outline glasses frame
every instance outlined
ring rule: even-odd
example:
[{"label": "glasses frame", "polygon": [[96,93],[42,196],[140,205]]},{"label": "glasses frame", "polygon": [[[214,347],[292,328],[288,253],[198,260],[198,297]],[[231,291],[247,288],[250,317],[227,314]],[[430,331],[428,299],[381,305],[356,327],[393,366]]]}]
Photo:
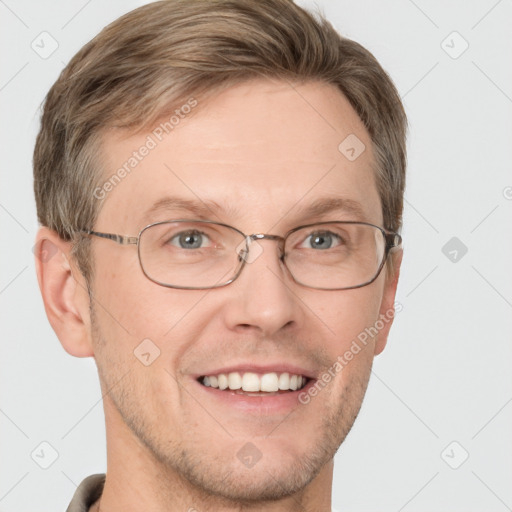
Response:
[{"label": "glasses frame", "polygon": [[[130,236],[100,232],[92,230],[82,230],[81,233],[113,241],[123,246],[136,245],[140,267],[144,275],[151,281],[161,286],[174,289],[199,290],[220,288],[229,285],[238,278],[247,262],[245,255],[249,253],[249,241],[260,240],[264,239],[277,241],[280,254],[279,259],[283,264],[293,281],[298,284],[307,288],[328,291],[336,291],[360,288],[373,283],[379,276],[391,251],[401,246],[402,238],[400,234],[367,222],[355,221],[326,221],[310,223],[296,227],[290,230],[283,236],[271,234],[258,233],[247,235],[237,228],[227,224],[210,220],[196,219],[175,219],[151,223],[142,228],[137,236]],[[140,239],[144,232],[153,226],[176,222],[184,222],[191,223],[195,222],[219,225],[233,230],[239,233],[246,240],[246,248],[243,256],[241,251],[238,255],[239,265],[233,277],[227,281],[213,286],[199,287],[188,287],[172,285],[154,279],[147,274],[142,263],[140,248]],[[339,288],[326,288],[310,286],[298,281],[286,264],[284,249],[285,243],[288,237],[295,232],[304,228],[315,226],[327,225],[328,224],[366,225],[378,229],[382,234],[385,241],[385,249],[382,260],[374,277],[362,284]]]}]

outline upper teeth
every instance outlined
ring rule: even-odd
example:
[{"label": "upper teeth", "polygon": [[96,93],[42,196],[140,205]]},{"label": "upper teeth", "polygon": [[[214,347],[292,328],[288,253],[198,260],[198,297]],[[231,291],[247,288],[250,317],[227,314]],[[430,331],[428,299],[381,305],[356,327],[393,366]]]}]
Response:
[{"label": "upper teeth", "polygon": [[296,390],[301,388],[306,382],[306,377],[285,372],[280,374],[273,372],[272,373],[260,374],[250,372],[246,372],[242,375],[238,372],[232,372],[228,374],[211,375],[203,377],[202,382],[204,385],[222,390],[228,389],[235,390],[241,389],[248,392],[276,392],[279,390]]}]

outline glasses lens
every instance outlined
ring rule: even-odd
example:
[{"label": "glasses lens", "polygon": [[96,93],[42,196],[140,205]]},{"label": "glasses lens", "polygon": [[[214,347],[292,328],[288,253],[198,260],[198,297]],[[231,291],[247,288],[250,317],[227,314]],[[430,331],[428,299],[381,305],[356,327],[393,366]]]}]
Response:
[{"label": "glasses lens", "polygon": [[242,234],[231,228],[214,223],[182,221],[172,221],[151,225],[142,231],[139,243],[139,252],[141,264],[144,272],[148,278],[161,284],[177,287],[188,288],[209,288],[225,284],[235,276],[240,266],[237,247],[245,246],[245,240]]},{"label": "glasses lens", "polygon": [[287,267],[296,280],[303,285],[323,289],[335,289],[356,287],[369,282],[376,277],[384,260],[386,244],[384,234],[379,228],[364,224],[334,222],[305,227],[291,233],[286,240],[285,249]]},{"label": "glasses lens", "polygon": [[[158,283],[172,287],[204,289],[221,286],[234,279],[242,267],[246,246],[245,237],[236,229],[216,223],[178,220],[154,224],[142,230],[139,242],[139,252],[142,269],[148,278]],[[384,233],[378,227],[357,223],[332,222],[303,227],[291,233],[286,239],[284,249],[286,265],[296,281],[309,287],[327,290],[358,287],[372,281],[380,272],[386,253],[386,242]]]}]

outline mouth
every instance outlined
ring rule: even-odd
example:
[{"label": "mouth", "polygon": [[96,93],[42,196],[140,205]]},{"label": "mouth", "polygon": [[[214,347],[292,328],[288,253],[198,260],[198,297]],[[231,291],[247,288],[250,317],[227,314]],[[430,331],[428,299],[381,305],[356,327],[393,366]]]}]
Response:
[{"label": "mouth", "polygon": [[213,404],[222,408],[229,414],[236,411],[251,414],[255,417],[281,417],[288,414],[298,406],[302,406],[301,396],[311,387],[315,385],[317,373],[298,365],[277,363],[262,365],[252,363],[242,363],[236,366],[207,370],[194,376],[194,380],[204,396]]},{"label": "mouth", "polygon": [[272,396],[297,392],[305,388],[313,379],[304,375],[285,372],[270,372],[266,373],[246,372],[230,372],[211,375],[204,375],[196,379],[204,387],[226,392],[238,395],[258,397]]}]

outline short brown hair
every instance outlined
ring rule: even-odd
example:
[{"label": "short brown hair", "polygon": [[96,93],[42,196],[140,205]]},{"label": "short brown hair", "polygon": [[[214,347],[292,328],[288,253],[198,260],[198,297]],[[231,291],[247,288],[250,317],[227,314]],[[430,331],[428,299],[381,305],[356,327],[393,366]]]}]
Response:
[{"label": "short brown hair", "polygon": [[371,138],[376,158],[376,181],[382,204],[385,228],[396,231],[401,227],[406,161],[406,116],[398,93],[390,78],[371,53],[357,43],[339,35],[328,21],[295,5],[292,0],[165,0],[146,5],[128,13],[107,26],[78,52],[64,69],[46,97],[34,153],[34,186],[39,223],[57,232],[62,239],[73,241],[73,254],[88,283],[92,273],[88,238],[79,235],[81,230],[93,228],[102,203],[92,195],[102,178],[101,163],[97,157],[103,132],[113,127],[138,130],[148,126],[191,97],[203,95],[255,78],[266,78],[299,81],[322,81],[336,86],[344,94],[363,122]]}]

